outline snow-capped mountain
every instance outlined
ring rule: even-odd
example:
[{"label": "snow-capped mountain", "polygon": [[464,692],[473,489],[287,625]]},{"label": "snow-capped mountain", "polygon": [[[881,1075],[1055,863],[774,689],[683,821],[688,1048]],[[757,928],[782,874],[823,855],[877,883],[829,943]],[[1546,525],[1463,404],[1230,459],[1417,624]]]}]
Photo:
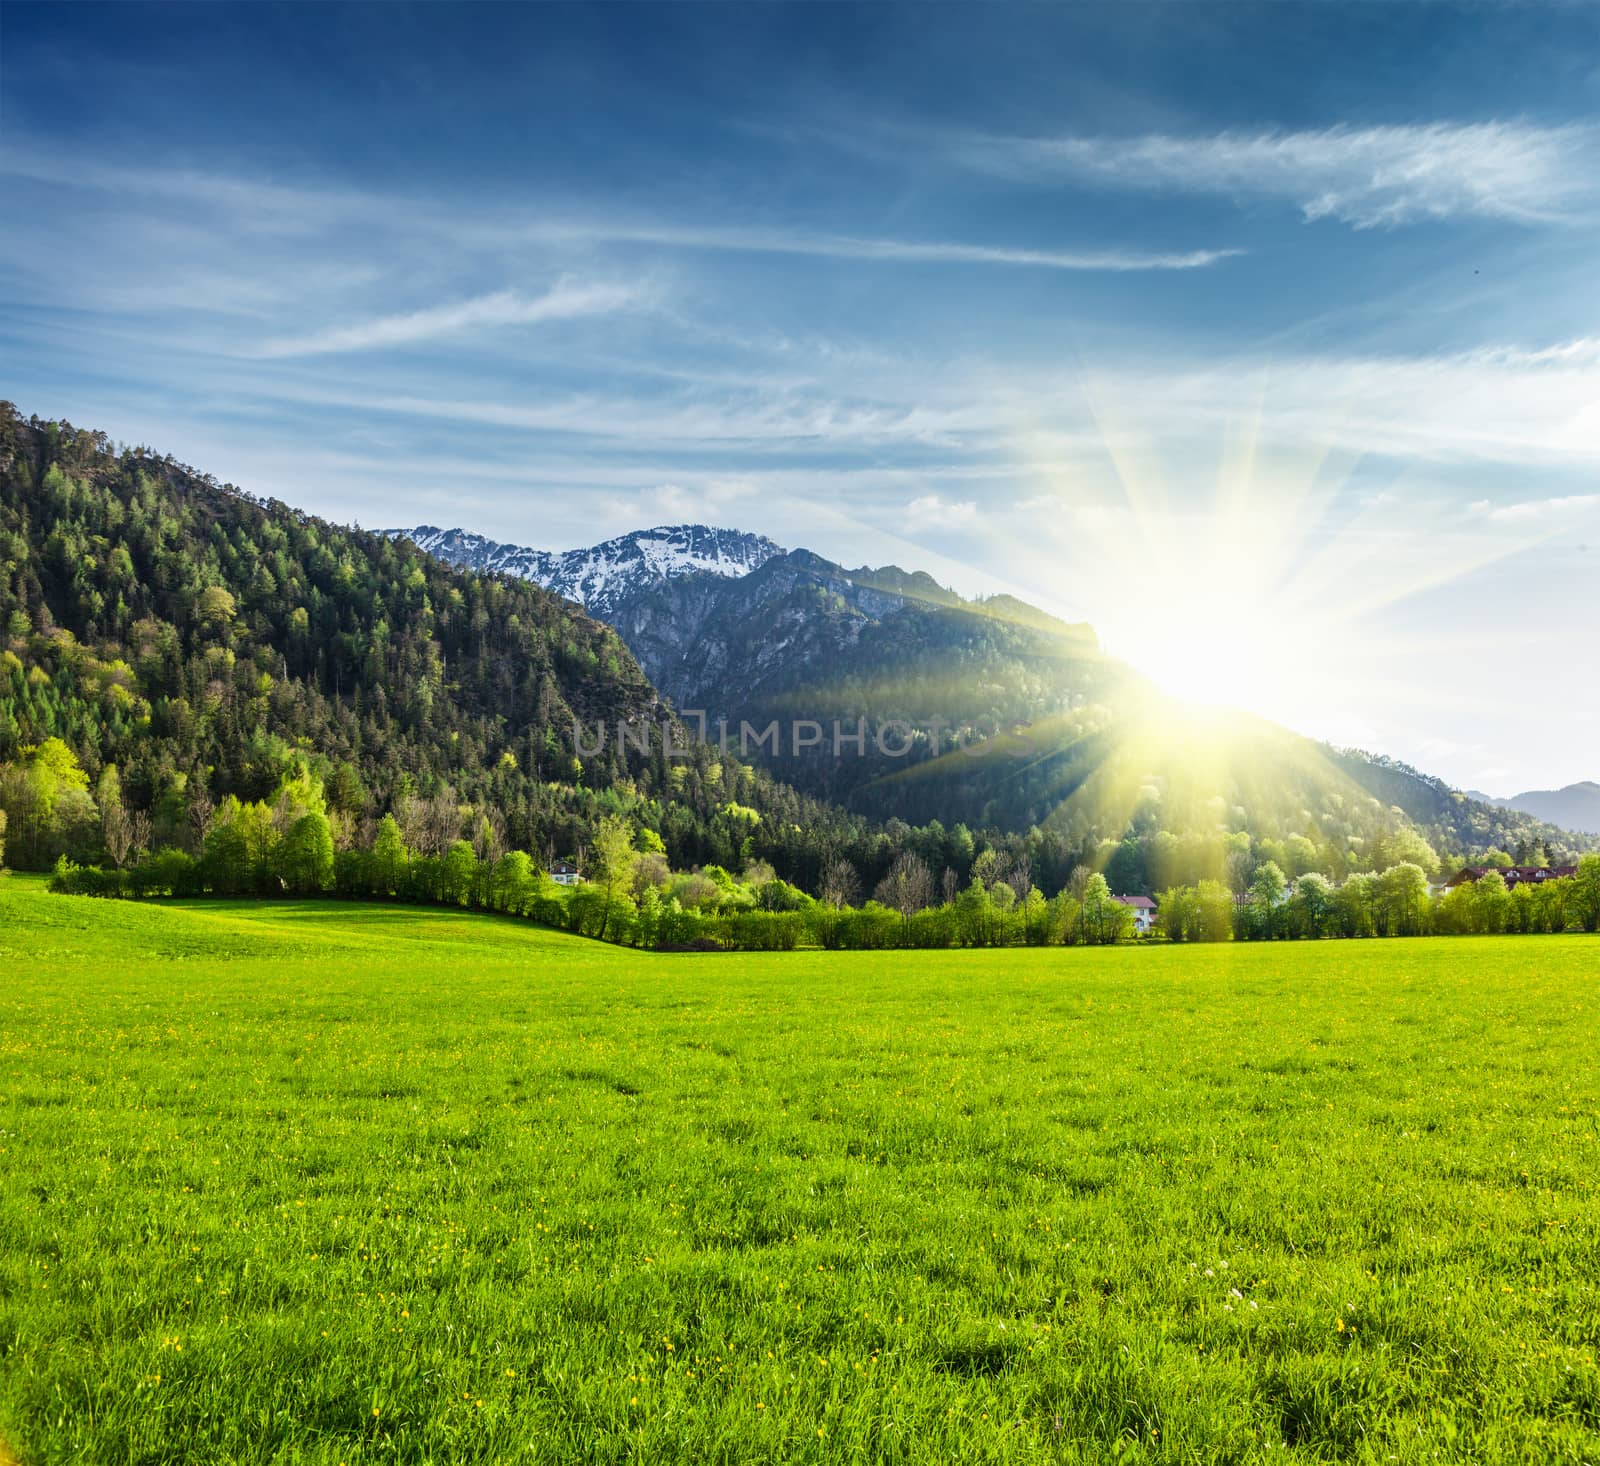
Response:
[{"label": "snow-capped mountain", "polygon": [[595,616],[609,620],[623,600],[684,575],[706,572],[732,578],[745,576],[786,551],[768,538],[746,532],[696,525],[663,526],[631,533],[591,547],[556,552],[497,542],[459,528],[445,529],[427,525],[383,532],[391,538],[410,538],[418,547],[454,564],[481,571],[509,573],[534,582],[583,605]]},{"label": "snow-capped mountain", "polygon": [[[1126,827],[1124,807],[1097,797],[1068,810],[1082,788],[1153,786],[1173,827],[1214,833],[1217,801],[1306,827],[1328,848],[1380,838],[1397,808],[1440,850],[1471,852],[1533,830],[1524,816],[1462,801],[1441,782],[1359,752],[1326,748],[1254,719],[1237,733],[1238,750],[1215,771],[1148,762],[1151,687],[1132,669],[1103,654],[1089,625],[1064,623],[1008,595],[969,601],[925,575],[891,566],[850,568],[748,533],[687,524],[635,532],[587,549],[555,553],[502,544],[462,530],[425,526],[390,533],[461,566],[522,575],[575,601],[615,628],[656,691],[678,709],[695,714],[742,756],[763,763],[800,791],[876,818],[1048,832],[1051,837],[1119,841]],[[1583,846],[1548,826],[1537,826],[1538,838],[1569,851]],[[800,746],[800,727],[834,730],[832,738]],[[754,742],[745,731],[781,730],[777,745]],[[1350,781],[1372,796],[1370,804],[1346,798]]]}]

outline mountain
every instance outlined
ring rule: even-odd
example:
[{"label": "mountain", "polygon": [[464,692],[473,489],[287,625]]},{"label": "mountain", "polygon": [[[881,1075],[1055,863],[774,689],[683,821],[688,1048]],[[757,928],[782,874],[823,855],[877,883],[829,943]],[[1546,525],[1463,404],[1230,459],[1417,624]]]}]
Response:
[{"label": "mountain", "polygon": [[[559,558],[521,549],[498,556],[474,535],[421,531],[422,543],[448,558],[493,559],[511,573],[546,578],[555,559],[596,570],[605,609],[586,603],[616,626],[655,687],[681,712],[701,714],[712,737],[725,724],[740,756],[760,759],[782,778],[815,795],[872,815],[1025,829],[1050,813],[1043,802],[1023,810],[1016,799],[997,800],[992,778],[968,759],[912,781],[904,777],[956,743],[970,749],[1015,727],[1080,709],[1134,677],[1127,668],[1102,656],[1090,627],[1064,623],[1011,597],[969,602],[925,574],[894,567],[847,569],[806,550],[782,551],[768,539],[682,526],[630,536]],[[686,554],[637,553],[638,541],[652,549],[658,535],[676,545],[717,544],[724,550],[714,571],[698,568]],[[835,720],[846,730],[867,729],[866,753],[834,758],[831,737]],[[829,736],[822,749],[794,750],[790,734],[798,723],[819,723]],[[896,723],[914,730],[906,752],[880,753],[877,735]],[[782,726],[778,750],[752,740],[775,720]]]},{"label": "mountain", "polygon": [[204,808],[228,798],[271,802],[288,781],[319,780],[342,829],[355,834],[383,813],[431,808],[435,817],[416,839],[448,841],[486,821],[517,847],[545,856],[581,851],[603,814],[621,812],[659,833],[677,865],[767,858],[788,878],[813,883],[823,860],[842,852],[875,880],[894,853],[869,826],[776,784],[767,774],[697,744],[667,762],[659,741],[648,754],[615,739],[585,747],[579,728],[677,725],[613,628],[533,583],[457,569],[407,543],[331,524],[278,502],[260,499],[157,453],[113,445],[104,435],[22,415],[0,402],[0,812],[7,814],[6,858],[19,865],[49,864],[59,852],[96,860],[101,836],[89,790],[114,765],[127,808],[150,823],[157,841],[185,843]]},{"label": "mountain", "polygon": [[[771,559],[739,580],[688,574],[619,598],[611,618],[657,688],[681,710],[702,711],[713,730],[723,724],[738,738],[745,723],[753,730],[739,742],[741,756],[752,754],[750,739],[776,721],[780,726],[779,750],[762,756],[786,781],[875,815],[1026,827],[1032,821],[991,821],[990,797],[942,778],[911,785],[904,777],[958,742],[967,748],[1021,725],[1083,707],[1133,675],[1101,654],[1091,628],[1063,623],[1011,600],[967,601],[923,574],[892,567],[850,570],[800,549]],[[831,744],[835,721],[843,732],[866,730],[866,751],[838,759]],[[820,750],[796,750],[797,726],[819,723],[827,735]]]},{"label": "mountain", "polygon": [[1008,595],[970,602],[923,573],[892,567],[847,569],[806,550],[786,551],[762,536],[700,526],[662,527],[561,554],[499,544],[464,531],[390,531],[455,564],[528,578],[577,601],[618,628],[652,683],[679,708],[705,710],[713,723],[759,717],[865,717],[871,729],[896,718],[922,726],[942,721],[953,734],[991,736],[1007,726],[1065,710],[1132,673],[1101,655],[1091,627],[1065,623]]},{"label": "mountain", "polygon": [[[1149,891],[1273,859],[1289,873],[1367,869],[1420,853],[1419,832],[1447,859],[1535,845],[1559,858],[1587,844],[1520,813],[1481,804],[1391,760],[1332,750],[1255,719],[1187,717],[1099,647],[1092,632],[1005,597],[968,601],[915,570],[846,569],[803,550],[760,549],[761,564],[741,576],[730,548],[709,573],[667,550],[709,543],[664,532],[662,556],[612,557],[610,615],[640,651],[570,601],[517,577],[454,567],[410,542],[343,527],[223,484],[168,457],[0,405],[0,801],[9,861],[47,866],[58,853],[99,860],[109,848],[90,792],[106,779],[148,839],[194,846],[207,809],[229,797],[284,810],[291,790],[324,789],[336,840],[363,839],[386,810],[424,852],[464,835],[549,857],[580,853],[605,815],[618,812],[658,835],[674,867],[760,863],[811,891],[843,861],[870,891],[899,855],[913,854],[956,882],[1004,875],[1052,895],[1080,864],[1103,867],[1118,890]],[[647,672],[687,711],[700,702],[711,716],[708,742],[689,741]],[[781,723],[790,746],[740,746],[743,720],[754,734]]]},{"label": "mountain", "polygon": [[742,577],[784,551],[764,536],[700,525],[664,526],[625,535],[584,549],[556,552],[497,542],[459,528],[445,530],[425,525],[413,529],[381,531],[390,538],[408,538],[422,549],[456,565],[482,572],[505,573],[533,582],[583,606],[592,614],[610,620],[623,600],[687,574]]},{"label": "mountain", "polygon": [[1528,791],[1502,799],[1470,790],[1467,797],[1505,809],[1516,810],[1569,830],[1600,834],[1600,783],[1584,781],[1553,790]]},{"label": "mountain", "polygon": [[658,691],[742,758],[758,760],[788,784],[873,818],[1017,832],[1042,830],[1077,848],[1165,836],[1215,839],[1219,831],[1246,831],[1259,841],[1310,840],[1320,864],[1335,871],[1359,863],[1403,826],[1416,829],[1445,857],[1519,845],[1571,849],[1571,837],[1528,816],[1465,800],[1439,781],[1382,757],[1327,747],[1262,721],[1239,716],[1196,723],[1129,667],[1103,654],[1089,625],[1065,623],[1011,596],[968,601],[924,573],[893,567],[848,569],[805,550],[775,551],[745,574],[707,573],[680,564],[667,576],[607,555],[606,612]]}]

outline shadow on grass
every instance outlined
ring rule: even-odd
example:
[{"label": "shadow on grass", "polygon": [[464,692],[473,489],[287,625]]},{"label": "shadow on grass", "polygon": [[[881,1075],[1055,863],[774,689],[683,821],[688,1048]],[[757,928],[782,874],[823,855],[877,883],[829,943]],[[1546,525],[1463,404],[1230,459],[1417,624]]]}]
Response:
[{"label": "shadow on grass", "polygon": [[1002,1340],[982,1343],[969,1343],[952,1346],[942,1351],[936,1359],[935,1368],[943,1373],[970,1378],[999,1376],[1014,1363],[1017,1351],[1014,1346]]}]

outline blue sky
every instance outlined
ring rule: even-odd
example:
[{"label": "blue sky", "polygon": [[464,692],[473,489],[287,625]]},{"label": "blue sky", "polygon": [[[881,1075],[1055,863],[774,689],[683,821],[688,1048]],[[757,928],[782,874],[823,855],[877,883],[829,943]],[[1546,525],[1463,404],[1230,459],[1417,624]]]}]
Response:
[{"label": "blue sky", "polygon": [[644,7],[27,6],[0,9],[0,163],[8,206],[0,243],[0,389],[26,411],[100,427],[312,510],[369,525],[446,523],[556,549],[686,518],[758,530],[842,560],[926,567],[969,593],[1007,589],[1098,626],[1112,648],[1183,691],[1233,699],[1315,734],[1390,752],[1459,783],[1500,792],[1600,776],[1600,575],[1600,10],[1574,6]]}]

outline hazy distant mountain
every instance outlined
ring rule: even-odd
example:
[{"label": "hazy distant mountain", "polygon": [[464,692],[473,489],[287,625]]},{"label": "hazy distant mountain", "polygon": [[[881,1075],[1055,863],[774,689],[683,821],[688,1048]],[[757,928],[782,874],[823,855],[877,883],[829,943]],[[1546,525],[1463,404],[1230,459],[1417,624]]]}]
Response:
[{"label": "hazy distant mountain", "polygon": [[665,526],[631,533],[587,548],[556,552],[497,542],[459,528],[445,530],[425,524],[416,528],[382,531],[391,538],[409,538],[421,548],[455,565],[476,570],[508,573],[536,583],[584,606],[591,614],[610,620],[622,600],[686,574],[742,577],[784,550],[764,536],[700,525]]},{"label": "hazy distant mountain", "polygon": [[1468,797],[1505,809],[1517,810],[1568,830],[1600,834],[1600,783],[1584,781],[1555,790],[1528,791],[1503,799],[1474,791],[1468,791]]}]

